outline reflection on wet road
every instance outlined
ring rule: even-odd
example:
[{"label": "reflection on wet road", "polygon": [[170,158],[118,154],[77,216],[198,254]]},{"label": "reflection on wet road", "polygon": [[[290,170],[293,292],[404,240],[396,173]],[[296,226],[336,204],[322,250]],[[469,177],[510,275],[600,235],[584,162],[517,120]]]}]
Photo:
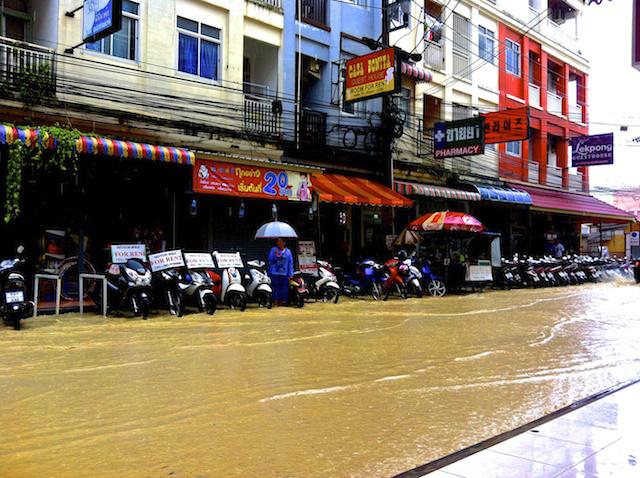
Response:
[{"label": "reflection on wet road", "polygon": [[148,321],[73,315],[27,321],[22,332],[0,329],[0,422],[3,440],[0,449],[0,477],[83,476],[207,477],[238,476],[283,477],[387,477],[522,424],[593,393],[640,375],[640,287],[628,284],[604,284],[556,289],[512,291],[382,303],[359,301],[310,305],[302,309],[249,310],[245,313],[221,311],[214,316],[191,315],[184,318],[154,317]]}]

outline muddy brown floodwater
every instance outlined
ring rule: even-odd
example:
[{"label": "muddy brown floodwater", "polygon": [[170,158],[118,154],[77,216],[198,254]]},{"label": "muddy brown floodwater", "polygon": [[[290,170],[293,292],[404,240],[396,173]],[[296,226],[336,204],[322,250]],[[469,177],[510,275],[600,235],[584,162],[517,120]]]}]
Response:
[{"label": "muddy brown floodwater", "polygon": [[0,329],[0,474],[3,478],[87,476],[96,477],[388,477],[515,427],[610,386],[640,375],[640,286],[619,283],[541,290],[525,290],[381,303],[347,300],[338,304],[313,304],[301,309],[221,311],[213,317],[192,314],[184,318],[154,317],[150,321],[70,315],[27,320],[22,331]]}]

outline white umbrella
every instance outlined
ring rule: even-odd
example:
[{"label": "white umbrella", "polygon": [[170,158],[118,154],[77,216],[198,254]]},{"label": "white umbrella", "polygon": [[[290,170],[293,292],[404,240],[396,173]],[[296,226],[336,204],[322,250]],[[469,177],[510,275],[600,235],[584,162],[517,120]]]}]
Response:
[{"label": "white umbrella", "polygon": [[265,224],[261,226],[258,230],[255,235],[255,239],[263,239],[286,238],[291,238],[296,239],[299,237],[293,227],[286,223],[277,221],[273,221]]}]

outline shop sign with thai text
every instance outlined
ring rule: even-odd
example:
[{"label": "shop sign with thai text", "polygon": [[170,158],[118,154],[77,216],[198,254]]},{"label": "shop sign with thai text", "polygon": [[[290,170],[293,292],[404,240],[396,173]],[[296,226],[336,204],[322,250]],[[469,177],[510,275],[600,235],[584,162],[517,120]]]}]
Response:
[{"label": "shop sign with thai text", "polygon": [[485,144],[492,144],[526,140],[529,138],[529,116],[528,107],[523,107],[488,113],[480,115],[485,118],[484,133],[484,140]]},{"label": "shop sign with thai text", "polygon": [[283,169],[221,162],[197,159],[193,171],[193,190],[199,193],[224,195],[247,198],[259,198],[273,200],[281,200],[309,202],[312,198],[312,182],[310,173],[289,171]]},{"label": "shop sign with thai text", "polygon": [[434,158],[443,158],[461,156],[478,155],[484,153],[484,123],[485,119],[482,117],[476,117],[462,120],[436,123],[434,129]]},{"label": "shop sign with thai text", "polygon": [[132,244],[126,245],[111,245],[111,255],[112,263],[120,264],[125,263],[130,259],[139,259],[146,262],[146,246],[143,244]]},{"label": "shop sign with thai text", "polygon": [[401,82],[401,73],[398,62],[398,57],[395,48],[387,48],[369,54],[351,59],[346,62],[345,94],[344,101],[349,102],[361,101],[384,95],[400,92]]},{"label": "shop sign with thai text", "polygon": [[610,165],[614,163],[614,137],[613,133],[607,133],[598,135],[575,137],[571,139],[572,151],[572,167],[590,166],[599,165]]}]

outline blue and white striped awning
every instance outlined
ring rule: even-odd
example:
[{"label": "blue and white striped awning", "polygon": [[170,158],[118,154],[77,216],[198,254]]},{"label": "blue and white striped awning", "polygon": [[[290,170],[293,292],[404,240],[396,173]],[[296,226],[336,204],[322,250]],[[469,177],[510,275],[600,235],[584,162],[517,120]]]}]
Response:
[{"label": "blue and white striped awning", "polygon": [[526,192],[518,189],[506,187],[490,185],[478,184],[473,183],[472,185],[481,196],[481,200],[515,204],[530,205],[532,204],[531,196]]}]

